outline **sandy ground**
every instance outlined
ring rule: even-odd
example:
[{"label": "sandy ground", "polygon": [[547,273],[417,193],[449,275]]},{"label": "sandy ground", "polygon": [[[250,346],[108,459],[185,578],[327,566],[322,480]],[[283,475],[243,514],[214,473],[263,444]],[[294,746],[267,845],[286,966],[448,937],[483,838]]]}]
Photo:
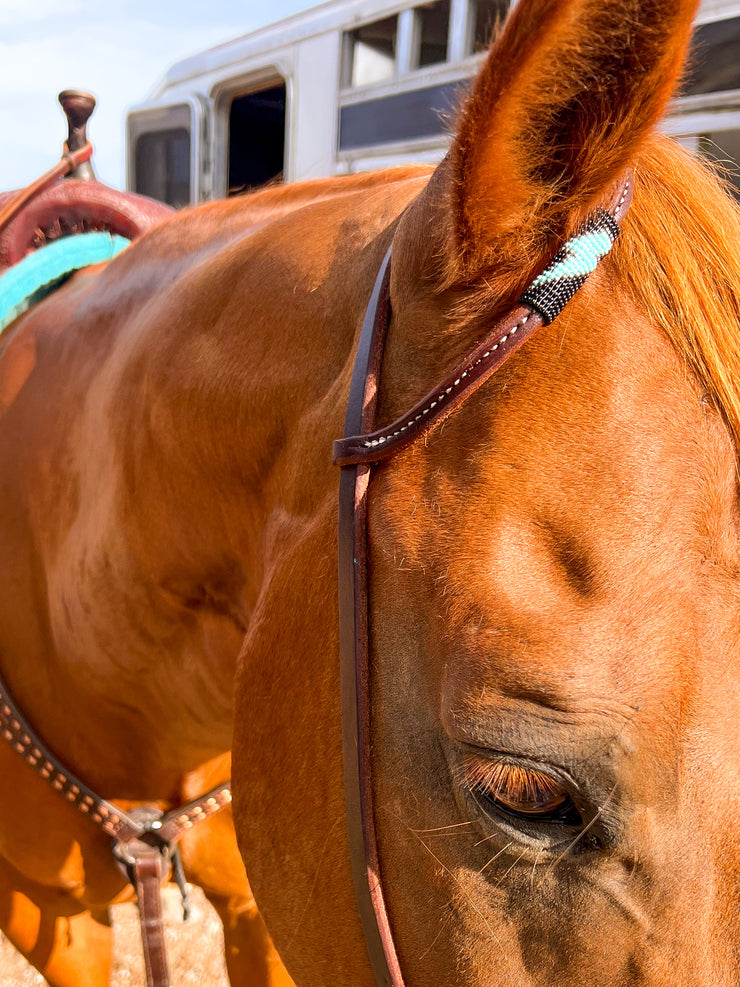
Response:
[{"label": "sandy ground", "polygon": [[[221,924],[215,912],[198,889],[192,887],[193,914],[188,923],[183,924],[179,892],[172,886],[164,891],[164,905],[170,973],[174,987],[229,987],[223,957],[223,942]],[[115,906],[112,910],[115,941],[114,964],[110,987],[146,987],[136,906],[132,902]],[[46,982],[20,955],[0,932],[0,987],[45,987]]]}]

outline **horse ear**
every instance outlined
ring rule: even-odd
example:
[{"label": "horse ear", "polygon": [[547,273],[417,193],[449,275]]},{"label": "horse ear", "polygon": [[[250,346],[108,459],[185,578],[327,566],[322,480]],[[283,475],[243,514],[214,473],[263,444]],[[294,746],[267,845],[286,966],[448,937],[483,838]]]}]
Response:
[{"label": "horse ear", "polygon": [[640,145],[661,115],[676,86],[682,68],[697,0],[519,0],[496,40],[464,106],[457,136],[445,165],[460,259],[469,274],[489,265],[519,265],[536,250],[546,252],[554,239],[568,233],[606,193],[636,156]]}]

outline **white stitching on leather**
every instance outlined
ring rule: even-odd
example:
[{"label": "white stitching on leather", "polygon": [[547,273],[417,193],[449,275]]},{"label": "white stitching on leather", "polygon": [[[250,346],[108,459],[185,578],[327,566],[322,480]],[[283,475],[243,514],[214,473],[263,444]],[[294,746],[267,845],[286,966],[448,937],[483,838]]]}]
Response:
[{"label": "white stitching on leather", "polygon": [[363,441],[363,447],[368,448],[377,447],[401,434],[426,415],[460,385],[477,366],[492,356],[494,352],[527,323],[534,313],[529,312],[521,321],[514,326],[504,335],[469,368],[463,372],[450,386],[436,396],[434,400],[411,420],[392,433],[370,440]]},{"label": "white stitching on leather", "polygon": [[620,199],[616,206],[612,212],[612,216],[616,219],[620,212],[626,198],[631,185],[630,179],[627,179]]}]

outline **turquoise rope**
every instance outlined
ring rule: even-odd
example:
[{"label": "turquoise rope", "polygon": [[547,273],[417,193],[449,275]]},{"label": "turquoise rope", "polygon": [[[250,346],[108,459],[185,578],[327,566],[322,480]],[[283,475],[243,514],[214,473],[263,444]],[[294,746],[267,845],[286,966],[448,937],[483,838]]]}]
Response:
[{"label": "turquoise rope", "polygon": [[58,287],[60,283],[79,269],[111,259],[128,246],[130,242],[123,237],[104,232],[92,232],[60,238],[50,243],[27,256],[0,276],[0,333],[20,315]]}]

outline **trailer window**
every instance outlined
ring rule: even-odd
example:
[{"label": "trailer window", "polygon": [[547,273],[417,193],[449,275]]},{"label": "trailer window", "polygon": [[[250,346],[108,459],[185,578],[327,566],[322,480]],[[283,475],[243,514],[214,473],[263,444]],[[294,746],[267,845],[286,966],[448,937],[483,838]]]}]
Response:
[{"label": "trailer window", "polygon": [[436,0],[416,8],[416,13],[418,29],[418,54],[417,65],[421,67],[444,62],[447,57],[448,37],[450,13],[450,0]]},{"label": "trailer window", "polygon": [[444,133],[446,124],[455,106],[459,105],[462,93],[467,86],[466,81],[456,81],[364,100],[342,107],[340,111],[339,150],[345,151],[376,146],[383,144],[438,136]]},{"label": "trailer window", "polygon": [[505,18],[509,7],[509,0],[470,0],[470,43],[467,49],[475,54],[484,51],[489,47],[494,31]]},{"label": "trailer window", "polygon": [[740,17],[735,17],[699,26],[695,32],[692,46],[693,56],[690,62],[686,82],[682,90],[682,95],[692,95],[731,90],[740,88],[740,61],[737,56],[738,48],[740,44]]},{"label": "trailer window", "polygon": [[395,73],[397,28],[398,17],[394,16],[360,27],[344,35],[344,59],[345,63],[343,71],[345,85],[362,86],[392,78]]},{"label": "trailer window", "polygon": [[189,131],[183,127],[141,134],[136,143],[135,162],[135,187],[137,192],[167,203],[177,208],[187,205],[190,200],[191,169],[190,164],[191,142]]},{"label": "trailer window", "polygon": [[228,194],[233,195],[262,186],[272,181],[281,181],[284,176],[286,106],[286,85],[282,83],[257,91],[238,96],[231,103],[229,114],[229,145]]}]

